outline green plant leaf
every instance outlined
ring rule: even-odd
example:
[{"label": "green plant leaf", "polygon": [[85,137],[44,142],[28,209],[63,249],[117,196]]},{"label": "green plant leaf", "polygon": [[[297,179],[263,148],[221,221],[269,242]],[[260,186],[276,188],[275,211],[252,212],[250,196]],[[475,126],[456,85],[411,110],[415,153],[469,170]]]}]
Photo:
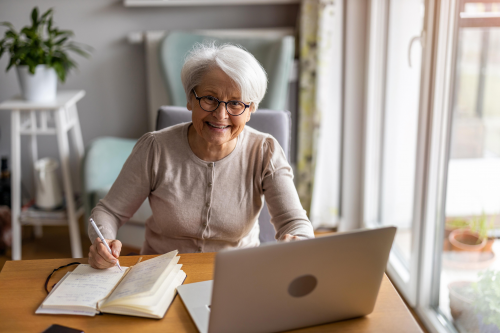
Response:
[{"label": "green plant leaf", "polygon": [[11,58],[7,67],[6,70],[7,71],[14,65],[15,65],[16,60],[15,58]]},{"label": "green plant leaf", "polygon": [[24,27],[21,31],[21,33],[25,34],[28,39],[36,39],[38,36],[36,31],[28,27]]},{"label": "green plant leaf", "polygon": [[51,34],[53,30],[52,29],[53,20],[52,16],[51,16],[48,21],[47,26],[47,31],[49,35]]},{"label": "green plant leaf", "polygon": [[66,71],[60,62],[57,62],[53,64],[53,68],[54,68],[58,76],[61,81],[61,82],[65,82]]},{"label": "green plant leaf", "polygon": [[33,27],[37,26],[38,24],[38,7],[36,7],[32,10],[31,17]]},{"label": "green plant leaf", "polygon": [[56,30],[55,33],[55,37],[71,37],[75,34],[71,31],[67,30]]},{"label": "green plant leaf", "polygon": [[66,48],[69,50],[78,54],[81,56],[88,58],[90,57],[90,52],[86,49],[83,48],[73,43],[69,43]]},{"label": "green plant leaf", "polygon": [[476,313],[480,313],[485,324],[493,324],[500,328],[500,271],[487,270],[483,272],[478,273],[478,281],[473,284],[473,288],[476,295],[474,306]]},{"label": "green plant leaf", "polygon": [[5,37],[17,39],[18,38],[18,34],[15,31],[11,30],[7,30],[5,33]]},{"label": "green plant leaf", "polygon": [[66,40],[67,42],[68,38],[69,37],[66,37],[62,38],[58,40],[53,44],[55,45],[63,45]]},{"label": "green plant leaf", "polygon": [[14,55],[16,58],[23,59],[30,51],[31,50],[27,47],[20,47],[14,54]]},{"label": "green plant leaf", "polygon": [[51,8],[48,10],[42,15],[41,20],[41,21],[45,22],[46,18],[50,15],[52,15],[53,11],[53,8]]},{"label": "green plant leaf", "polygon": [[0,22],[0,26],[6,26],[10,28],[11,30],[15,30],[14,26],[9,22]]}]

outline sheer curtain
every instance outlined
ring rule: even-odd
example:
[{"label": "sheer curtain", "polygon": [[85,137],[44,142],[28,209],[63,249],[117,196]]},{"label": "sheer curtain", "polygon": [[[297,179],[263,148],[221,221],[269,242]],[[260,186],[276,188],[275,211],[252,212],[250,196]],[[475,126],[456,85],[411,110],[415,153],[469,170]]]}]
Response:
[{"label": "sheer curtain", "polygon": [[342,74],[342,0],[304,0],[301,7],[300,28],[300,80],[299,103],[299,134],[297,171],[297,187],[303,207],[307,210],[314,227],[334,227],[338,224],[339,212],[341,138]]}]

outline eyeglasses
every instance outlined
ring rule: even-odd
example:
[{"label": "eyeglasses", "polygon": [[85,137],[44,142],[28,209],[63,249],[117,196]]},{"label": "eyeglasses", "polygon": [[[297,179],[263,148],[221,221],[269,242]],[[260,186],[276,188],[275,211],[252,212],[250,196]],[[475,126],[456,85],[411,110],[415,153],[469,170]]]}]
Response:
[{"label": "eyeglasses", "polygon": [[234,116],[238,116],[244,113],[246,109],[250,107],[250,104],[246,104],[241,101],[232,100],[227,102],[218,100],[217,98],[209,95],[207,96],[198,97],[196,93],[193,88],[193,92],[195,97],[199,102],[200,106],[204,111],[211,112],[215,111],[219,107],[220,103],[225,103],[226,112],[230,115]]}]

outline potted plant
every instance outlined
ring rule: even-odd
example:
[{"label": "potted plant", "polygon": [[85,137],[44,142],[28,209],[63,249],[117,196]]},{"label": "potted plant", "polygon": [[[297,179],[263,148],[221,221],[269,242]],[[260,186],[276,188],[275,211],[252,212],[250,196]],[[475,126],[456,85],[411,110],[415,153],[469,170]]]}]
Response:
[{"label": "potted plant", "polygon": [[471,284],[474,292],[474,299],[473,304],[478,320],[480,332],[491,333],[500,333],[500,271],[487,270],[487,271],[478,273],[479,278],[477,282]]},{"label": "potted plant", "polygon": [[462,251],[479,252],[483,249],[486,244],[486,239],[480,237],[478,233],[466,228],[463,229],[457,229],[451,232],[449,236],[449,241],[452,246],[452,250],[457,251]]},{"label": "potted plant", "polygon": [[492,252],[492,246],[496,238],[489,237],[489,232],[493,227],[493,222],[485,216],[484,212],[480,217],[474,218],[471,222],[471,231],[477,233],[481,239],[485,239],[486,243],[482,251],[485,252]]},{"label": "potted plant", "polygon": [[450,312],[455,324],[461,331],[470,332],[477,332],[478,323],[478,319],[474,308],[474,304],[476,300],[476,295],[473,286],[473,282],[467,281],[455,281],[448,284],[449,294],[449,300]]},{"label": "potted plant", "polygon": [[449,251],[453,249],[449,240],[449,236],[452,231],[459,229],[469,228],[470,224],[471,223],[467,220],[463,218],[459,217],[450,217],[445,220],[445,232],[443,246],[443,250],[445,251]]},{"label": "potted plant", "polygon": [[455,217],[451,218],[447,218],[445,222],[445,236],[446,240],[448,238],[450,233],[455,230],[458,229],[468,228],[470,226],[470,222],[467,219],[458,217]]},{"label": "potted plant", "polygon": [[49,9],[40,16],[37,6],[31,11],[31,26],[25,26],[18,32],[10,22],[1,22],[0,25],[7,27],[4,38],[0,40],[0,57],[7,51],[10,55],[10,60],[6,69],[7,72],[12,66],[16,67],[23,97],[27,100],[34,101],[49,101],[55,99],[57,87],[57,78],[64,83],[67,74],[72,68],[76,68],[76,64],[67,53],[72,52],[85,57],[90,55],[90,47],[76,43],[70,40],[74,33],[69,30],[61,30],[53,26],[53,10]]},{"label": "potted plant", "polygon": [[450,304],[450,311],[456,326],[467,332],[500,333],[500,271],[487,270],[483,272],[478,273],[478,282],[464,281],[458,281],[452,282],[448,285]]}]

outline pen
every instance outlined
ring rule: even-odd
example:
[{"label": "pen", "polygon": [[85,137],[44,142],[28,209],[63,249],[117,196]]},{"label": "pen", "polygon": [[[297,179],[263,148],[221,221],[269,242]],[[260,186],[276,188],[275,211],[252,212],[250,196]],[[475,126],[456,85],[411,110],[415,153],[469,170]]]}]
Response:
[{"label": "pen", "polygon": [[[98,236],[101,240],[109,252],[111,255],[112,253],[112,252],[109,246],[105,240],[103,236],[92,218],[90,218],[90,221],[92,225]],[[120,265],[119,264],[117,259],[116,264],[120,270],[122,270]]]}]

